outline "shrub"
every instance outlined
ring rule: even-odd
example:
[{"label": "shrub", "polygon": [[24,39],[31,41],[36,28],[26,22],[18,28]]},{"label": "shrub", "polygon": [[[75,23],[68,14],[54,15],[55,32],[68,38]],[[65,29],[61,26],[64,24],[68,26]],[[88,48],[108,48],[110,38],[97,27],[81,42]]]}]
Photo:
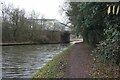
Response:
[{"label": "shrub", "polygon": [[107,39],[103,41],[100,42],[100,44],[98,44],[96,49],[93,51],[97,54],[96,55],[100,62],[109,63],[117,64],[118,65],[120,61],[119,60],[120,56],[119,51],[120,46],[118,44],[120,32],[114,27],[116,26],[112,27],[110,25],[110,28],[105,30],[105,34],[107,37]]}]

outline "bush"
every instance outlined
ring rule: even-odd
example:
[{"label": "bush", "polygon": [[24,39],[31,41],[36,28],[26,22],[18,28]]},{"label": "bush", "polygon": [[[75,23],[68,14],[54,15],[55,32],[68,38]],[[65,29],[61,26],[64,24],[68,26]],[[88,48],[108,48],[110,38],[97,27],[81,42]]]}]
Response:
[{"label": "bush", "polygon": [[118,45],[119,37],[120,32],[116,30],[118,29],[115,28],[115,26],[113,27],[108,28],[110,29],[105,30],[105,34],[107,37],[107,39],[103,41],[100,42],[100,44],[98,44],[96,49],[93,51],[95,52],[97,57],[99,60],[99,61],[107,63],[119,64],[120,61],[119,60],[120,56],[119,51],[120,46]]},{"label": "bush", "polygon": [[[116,75],[113,74],[119,74],[118,73],[120,69],[120,56],[119,51],[120,53],[120,47],[119,43],[120,39],[119,40],[120,36],[120,31],[116,29],[118,28],[116,27],[120,27],[116,25],[113,26],[113,28],[110,24],[109,27],[109,28],[105,30],[106,40],[100,42],[97,46],[94,51],[96,57],[95,60],[94,67],[92,71],[92,75],[93,77],[102,78],[112,78],[116,77]],[[117,76],[118,77],[118,75]]]}]

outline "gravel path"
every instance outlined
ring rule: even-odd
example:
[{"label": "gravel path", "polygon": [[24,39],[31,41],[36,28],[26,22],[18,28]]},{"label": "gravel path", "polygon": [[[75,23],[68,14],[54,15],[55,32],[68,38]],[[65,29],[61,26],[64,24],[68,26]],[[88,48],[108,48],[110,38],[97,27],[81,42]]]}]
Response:
[{"label": "gravel path", "polygon": [[90,74],[89,76],[90,72],[91,68],[92,70],[92,56],[89,54],[91,54],[91,50],[83,43],[82,42],[74,45],[77,45],[75,47],[71,52],[69,56],[68,65],[66,67],[65,73],[64,77],[67,78],[90,78]]}]

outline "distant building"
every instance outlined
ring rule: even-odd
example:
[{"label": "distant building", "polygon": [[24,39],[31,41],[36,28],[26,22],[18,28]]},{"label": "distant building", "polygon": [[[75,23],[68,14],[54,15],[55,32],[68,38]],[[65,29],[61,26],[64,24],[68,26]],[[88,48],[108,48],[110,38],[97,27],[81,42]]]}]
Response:
[{"label": "distant building", "polygon": [[[43,31],[42,33],[42,37],[43,36],[47,39],[49,43],[69,43],[70,41],[70,37],[69,28],[66,24],[62,23],[55,19],[29,19],[31,26],[31,28],[35,28],[35,29],[39,30],[39,29]],[[34,24],[35,22],[35,26]]]},{"label": "distant building", "polygon": [[69,29],[67,25],[58,21],[59,20],[53,19],[28,19],[33,22],[33,21],[37,23],[39,25],[37,27],[45,30],[49,30],[60,31],[69,31]]}]

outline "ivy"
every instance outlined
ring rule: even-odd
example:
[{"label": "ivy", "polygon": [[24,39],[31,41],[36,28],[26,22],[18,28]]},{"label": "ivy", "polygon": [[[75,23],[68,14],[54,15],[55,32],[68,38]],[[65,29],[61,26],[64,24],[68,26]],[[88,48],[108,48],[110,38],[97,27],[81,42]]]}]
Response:
[{"label": "ivy", "polygon": [[115,28],[119,26],[117,25],[110,25],[112,24],[108,25],[109,27],[110,28],[103,30],[106,32],[103,34],[107,36],[106,40],[102,41],[98,44],[96,49],[93,51],[97,54],[96,55],[99,59],[99,61],[106,63],[118,64],[117,65],[120,63],[119,57],[120,59],[119,48],[120,50],[120,45],[118,44],[120,33],[120,31],[119,31]]}]

